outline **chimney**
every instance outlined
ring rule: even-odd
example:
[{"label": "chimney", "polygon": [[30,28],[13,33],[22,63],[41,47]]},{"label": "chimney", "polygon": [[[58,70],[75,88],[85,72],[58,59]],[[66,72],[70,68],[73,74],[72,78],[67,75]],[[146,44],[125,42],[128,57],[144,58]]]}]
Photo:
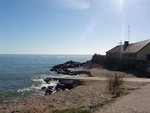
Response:
[{"label": "chimney", "polygon": [[129,41],[125,41],[124,44],[124,51],[125,51],[129,44]]}]

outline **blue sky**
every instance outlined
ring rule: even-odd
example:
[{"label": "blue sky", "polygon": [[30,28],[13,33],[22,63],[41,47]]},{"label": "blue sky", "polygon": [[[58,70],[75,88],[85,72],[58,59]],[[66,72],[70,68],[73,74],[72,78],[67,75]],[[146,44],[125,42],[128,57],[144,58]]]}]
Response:
[{"label": "blue sky", "polygon": [[135,42],[143,40],[150,38],[150,0],[0,0],[0,54],[95,54],[93,53],[105,54],[105,52],[118,44],[118,42],[128,40],[128,25],[130,24],[131,33],[130,34],[130,43]]}]

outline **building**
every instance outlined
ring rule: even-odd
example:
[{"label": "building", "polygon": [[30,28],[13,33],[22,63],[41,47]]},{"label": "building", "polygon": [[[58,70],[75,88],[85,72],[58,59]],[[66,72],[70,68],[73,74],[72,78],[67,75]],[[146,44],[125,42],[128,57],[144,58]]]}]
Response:
[{"label": "building", "polygon": [[106,52],[106,56],[110,58],[120,59],[123,60],[121,59],[125,60],[123,59],[130,60],[137,60],[146,61],[150,61],[150,39],[146,40],[134,43],[129,44],[129,42],[127,41],[124,42],[124,45],[119,45]]}]

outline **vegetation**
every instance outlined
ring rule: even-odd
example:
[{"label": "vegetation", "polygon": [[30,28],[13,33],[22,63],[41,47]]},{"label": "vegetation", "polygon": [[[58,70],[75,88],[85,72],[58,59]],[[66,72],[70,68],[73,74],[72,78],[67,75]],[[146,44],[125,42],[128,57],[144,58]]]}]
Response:
[{"label": "vegetation", "polygon": [[122,93],[124,81],[124,74],[115,72],[116,73],[110,74],[107,75],[106,80],[107,84],[106,87],[110,94],[111,93],[112,95],[119,96],[120,96],[121,92]]},{"label": "vegetation", "polygon": [[72,109],[59,110],[56,110],[52,113],[90,113],[90,111],[84,108],[70,108]]}]

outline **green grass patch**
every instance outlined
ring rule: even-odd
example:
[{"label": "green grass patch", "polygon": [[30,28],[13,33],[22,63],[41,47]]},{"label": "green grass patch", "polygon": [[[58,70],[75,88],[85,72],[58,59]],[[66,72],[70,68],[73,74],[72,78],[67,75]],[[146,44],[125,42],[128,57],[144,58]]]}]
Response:
[{"label": "green grass patch", "polygon": [[59,110],[56,110],[52,113],[90,113],[90,111],[84,108],[70,108],[72,109]]}]

